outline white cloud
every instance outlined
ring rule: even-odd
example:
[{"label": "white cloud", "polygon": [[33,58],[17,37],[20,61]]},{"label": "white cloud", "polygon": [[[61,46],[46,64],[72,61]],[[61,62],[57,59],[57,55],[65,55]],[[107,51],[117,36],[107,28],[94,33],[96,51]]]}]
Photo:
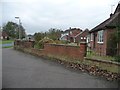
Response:
[{"label": "white cloud", "polygon": [[83,29],[88,28],[90,29],[104,20],[109,17],[109,15],[111,12],[111,4],[115,4],[114,10],[119,0],[2,0],[3,12],[3,22],[5,22],[9,20],[12,21],[17,22],[17,20],[13,17],[18,16],[20,17],[24,27],[25,27],[28,33],[32,33],[40,31],[47,30],[52,27],[60,28],[65,29],[71,27],[69,26],[75,27],[79,27]]}]

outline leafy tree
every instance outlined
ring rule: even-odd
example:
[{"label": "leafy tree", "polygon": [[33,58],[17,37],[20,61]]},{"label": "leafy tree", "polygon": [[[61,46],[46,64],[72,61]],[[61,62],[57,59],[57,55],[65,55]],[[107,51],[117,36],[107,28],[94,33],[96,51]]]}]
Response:
[{"label": "leafy tree", "polygon": [[38,42],[45,37],[46,34],[42,32],[38,32],[40,33],[35,33],[34,36],[35,41]]},{"label": "leafy tree", "polygon": [[58,29],[51,28],[51,29],[48,30],[50,31],[43,33],[44,32],[35,33],[34,36],[36,42],[37,42],[44,38],[45,37],[47,37],[53,40],[58,40],[59,39],[61,35],[61,31]]},{"label": "leafy tree", "polygon": [[118,47],[120,43],[120,26],[118,24],[116,27],[116,31],[110,35],[109,39],[107,43],[108,43],[108,55],[114,56],[118,56],[118,54],[120,58],[119,52],[120,53],[119,47]]},{"label": "leafy tree", "polygon": [[117,41],[116,32],[112,33],[111,32],[111,36],[110,34],[109,39],[107,43],[108,47],[107,45],[107,55],[114,56],[117,54]]},{"label": "leafy tree", "polygon": [[19,38],[19,28],[20,30],[21,39],[22,38],[26,37],[25,36],[25,30],[22,25],[20,26],[17,24],[13,22],[8,21],[3,27],[3,31],[4,31],[10,36],[8,37],[15,38]]},{"label": "leafy tree", "polygon": [[59,29],[52,28],[48,30],[50,31],[48,32],[47,33],[47,37],[48,37],[53,40],[59,40],[59,39],[61,35],[61,30]]}]

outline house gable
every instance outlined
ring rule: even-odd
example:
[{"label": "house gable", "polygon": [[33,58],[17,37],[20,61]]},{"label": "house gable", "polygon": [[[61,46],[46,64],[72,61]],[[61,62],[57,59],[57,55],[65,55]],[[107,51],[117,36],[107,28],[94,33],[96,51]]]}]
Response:
[{"label": "house gable", "polygon": [[70,26],[70,28],[61,33],[61,36],[60,40],[67,40],[71,42],[74,42],[75,36],[81,32],[82,32],[82,30],[78,28],[71,28]]},{"label": "house gable", "polygon": [[87,29],[85,30],[82,32],[81,32],[75,36],[76,42],[86,42],[88,34],[89,34],[89,30]]}]

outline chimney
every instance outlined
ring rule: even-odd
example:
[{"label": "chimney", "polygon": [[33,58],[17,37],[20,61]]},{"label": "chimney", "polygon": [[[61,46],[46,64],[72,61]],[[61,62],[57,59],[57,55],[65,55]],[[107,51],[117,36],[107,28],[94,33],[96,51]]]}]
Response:
[{"label": "chimney", "polygon": [[111,17],[114,15],[111,13],[110,16]]}]

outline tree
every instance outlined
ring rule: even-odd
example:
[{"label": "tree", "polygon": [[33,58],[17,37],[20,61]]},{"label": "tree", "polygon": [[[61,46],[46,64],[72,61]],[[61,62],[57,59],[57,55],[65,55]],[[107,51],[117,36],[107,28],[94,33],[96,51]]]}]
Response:
[{"label": "tree", "polygon": [[47,37],[48,37],[53,40],[59,40],[59,39],[61,35],[61,30],[59,29],[52,28],[48,30],[50,31],[48,32],[47,33]]},{"label": "tree", "polygon": [[8,37],[15,38],[19,38],[19,31],[20,29],[21,38],[24,38],[25,36],[25,30],[22,25],[20,26],[17,24],[13,22],[8,21],[3,27],[3,31],[4,31],[10,36]]},{"label": "tree", "polygon": [[45,37],[46,34],[42,32],[38,32],[40,33],[35,33],[34,36],[35,41],[38,42]]}]

